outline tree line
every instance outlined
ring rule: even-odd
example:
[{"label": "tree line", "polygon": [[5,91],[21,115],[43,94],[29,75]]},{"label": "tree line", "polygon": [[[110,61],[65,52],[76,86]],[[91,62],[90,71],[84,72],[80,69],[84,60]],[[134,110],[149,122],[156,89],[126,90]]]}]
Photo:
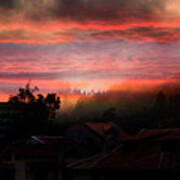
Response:
[{"label": "tree line", "polygon": [[35,92],[39,91],[39,88],[36,86],[32,88],[30,87],[30,83],[27,83],[25,87],[26,88],[20,88],[18,89],[18,93],[14,96],[10,96],[8,102],[12,104],[17,105],[23,104],[26,105],[26,104],[38,107],[39,106],[44,107],[44,109],[47,113],[48,115],[48,119],[50,120],[54,120],[56,115],[56,112],[59,108],[60,110],[60,103],[61,105],[60,97],[57,96],[56,93],[49,93],[45,96],[42,94],[40,94],[34,95]]}]

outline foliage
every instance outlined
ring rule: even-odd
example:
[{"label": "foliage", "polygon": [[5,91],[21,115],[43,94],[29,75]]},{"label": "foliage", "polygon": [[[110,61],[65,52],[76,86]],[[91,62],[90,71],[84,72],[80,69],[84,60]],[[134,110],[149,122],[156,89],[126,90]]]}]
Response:
[{"label": "foliage", "polygon": [[52,120],[55,119],[56,111],[57,110],[60,108],[60,97],[57,97],[55,93],[48,93],[45,97],[41,94],[39,94],[36,96],[35,97],[34,92],[39,91],[39,89],[36,85],[34,88],[30,88],[30,84],[28,82],[25,87],[26,88],[19,88],[17,95],[13,96],[12,95],[9,99],[9,103],[16,104],[27,104],[41,107],[41,109],[45,110],[44,109],[43,107],[42,109],[43,105],[48,113],[48,119]]}]

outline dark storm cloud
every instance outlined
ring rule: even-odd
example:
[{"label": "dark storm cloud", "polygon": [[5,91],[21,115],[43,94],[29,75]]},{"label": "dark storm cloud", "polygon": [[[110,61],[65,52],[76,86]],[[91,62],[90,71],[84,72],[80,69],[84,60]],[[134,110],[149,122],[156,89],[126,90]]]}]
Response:
[{"label": "dark storm cloud", "polygon": [[83,22],[87,20],[106,21],[117,21],[122,23],[127,20],[132,20],[135,18],[144,19],[148,20],[154,18],[153,11],[154,7],[161,8],[162,0],[145,0],[147,1],[141,0],[111,0],[112,1],[106,0],[94,0],[96,1],[88,0],[27,0],[29,1],[21,0],[0,0],[0,7],[7,9],[17,9],[21,11],[27,10],[26,17],[30,18],[34,20],[46,20],[46,18],[58,18],[70,21],[74,20]]},{"label": "dark storm cloud", "polygon": [[59,0],[58,3],[58,7],[55,12],[56,12],[56,16],[60,17],[69,18],[73,20],[75,20],[82,21],[87,19],[92,20],[96,20],[115,21],[119,21],[117,22],[122,23],[125,21],[132,21],[135,19],[139,19],[146,20],[155,19],[154,12],[153,12],[155,8],[160,9],[162,9],[162,0],[145,0],[147,1],[141,0],[110,0],[112,1],[106,0],[98,0],[94,1],[90,0]]},{"label": "dark storm cloud", "polygon": [[[166,8],[167,2],[171,5],[170,0],[165,1],[161,0],[85,0],[7,0],[0,0],[0,28],[0,42],[31,43],[59,43],[70,42],[88,37],[100,38],[119,38],[119,37],[136,39],[147,38],[153,38],[160,41],[164,38],[165,40],[179,40],[179,34],[176,21],[173,25],[166,21],[168,11],[170,16],[172,15],[171,10],[177,6],[173,6],[169,9]],[[177,0],[172,1],[178,3]],[[92,36],[90,35],[93,30]]]},{"label": "dark storm cloud", "polygon": [[97,1],[92,2],[88,1],[74,0],[62,0],[59,5],[59,9],[57,9],[56,14],[59,17],[69,18],[72,20],[84,21],[88,19],[93,20],[104,20],[108,21],[113,19],[117,19],[119,17],[118,12],[121,8],[121,6],[117,7],[118,6],[113,6],[114,2],[110,3],[107,4],[109,5],[103,4],[107,2],[98,3]]}]

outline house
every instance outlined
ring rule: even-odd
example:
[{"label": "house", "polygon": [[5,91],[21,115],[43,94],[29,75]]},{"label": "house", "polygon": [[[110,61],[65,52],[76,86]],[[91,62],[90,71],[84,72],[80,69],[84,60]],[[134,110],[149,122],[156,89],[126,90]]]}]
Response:
[{"label": "house", "polygon": [[79,125],[74,126],[68,129],[66,133],[66,136],[72,139],[81,145],[81,149],[77,149],[73,151],[80,151],[76,154],[81,154],[82,158],[88,157],[103,152],[110,151],[115,147],[119,146],[120,142],[121,144],[121,139],[123,139],[129,135],[126,133],[119,127],[114,123],[108,122],[86,122]]},{"label": "house", "polygon": [[[0,164],[0,177],[5,178],[8,180],[16,179],[14,180],[37,180],[41,179],[46,180],[63,180],[64,178],[63,173],[65,168],[64,157],[64,153],[68,151],[74,143],[71,139],[63,138],[65,137],[35,136],[31,136],[30,138],[22,139],[14,141],[5,148],[4,151],[1,151],[0,158],[1,159]],[[9,177],[6,177],[8,173]]]},{"label": "house", "polygon": [[78,180],[83,179],[94,180],[92,179],[100,180],[121,179],[130,179],[132,175],[134,178],[141,179],[154,179],[152,178],[161,179],[173,179],[180,178],[180,174],[179,170],[180,166],[180,129],[155,129],[153,130],[146,130],[142,132],[135,136],[130,137],[124,137],[122,145],[110,152],[102,154],[97,157],[93,157],[73,164],[68,165],[69,170],[72,174],[71,179]]}]

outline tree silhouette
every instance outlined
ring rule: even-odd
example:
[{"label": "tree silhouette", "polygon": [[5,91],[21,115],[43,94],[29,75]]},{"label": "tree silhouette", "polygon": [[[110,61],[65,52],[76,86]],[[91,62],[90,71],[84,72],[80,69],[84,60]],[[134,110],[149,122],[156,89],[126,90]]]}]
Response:
[{"label": "tree silhouette", "polygon": [[56,94],[54,93],[50,94],[48,94],[44,100],[45,103],[49,111],[49,119],[51,120],[55,119],[56,111],[56,110],[60,108],[60,97],[56,97]]},{"label": "tree silhouette", "polygon": [[37,103],[42,104],[46,103],[45,102],[45,99],[43,95],[42,94],[38,94],[37,97]]},{"label": "tree silhouette", "polygon": [[159,109],[163,109],[167,104],[167,99],[164,93],[162,92],[164,91],[161,91],[157,94],[156,99],[156,105]]},{"label": "tree silhouette", "polygon": [[113,108],[110,108],[104,111],[103,115],[102,116],[103,120],[106,121],[111,121],[115,120],[116,114],[116,108],[112,107]]},{"label": "tree silhouette", "polygon": [[39,89],[36,85],[34,88],[30,88],[30,83],[27,83],[25,87],[26,88],[19,88],[18,91],[17,95],[13,96],[12,95],[9,99],[9,103],[16,104],[24,104],[31,105],[35,107],[39,108],[40,111],[43,111],[42,114],[46,113],[46,118],[50,120],[54,120],[56,115],[56,110],[60,108],[60,97],[57,97],[55,93],[48,93],[46,97],[45,97],[41,94],[39,94],[36,96],[35,97],[34,92],[38,91]]},{"label": "tree silhouette", "polygon": [[168,110],[168,103],[166,95],[162,92],[164,91],[160,91],[156,96],[155,104],[154,105],[153,112],[155,116],[154,118],[157,119],[157,122],[156,122],[159,128],[162,128],[165,124],[165,119],[167,118]]},{"label": "tree silhouette", "polygon": [[35,86],[35,87],[31,89],[30,87],[30,83],[27,83],[25,87],[26,88],[20,88],[19,87],[18,92],[16,96],[12,96],[9,98],[9,102],[18,103],[31,103],[35,102],[36,99],[34,95],[33,94],[34,92],[39,90],[37,86]]},{"label": "tree silhouette", "polygon": [[9,103],[16,104],[20,103],[18,96],[11,96],[9,99]]}]

